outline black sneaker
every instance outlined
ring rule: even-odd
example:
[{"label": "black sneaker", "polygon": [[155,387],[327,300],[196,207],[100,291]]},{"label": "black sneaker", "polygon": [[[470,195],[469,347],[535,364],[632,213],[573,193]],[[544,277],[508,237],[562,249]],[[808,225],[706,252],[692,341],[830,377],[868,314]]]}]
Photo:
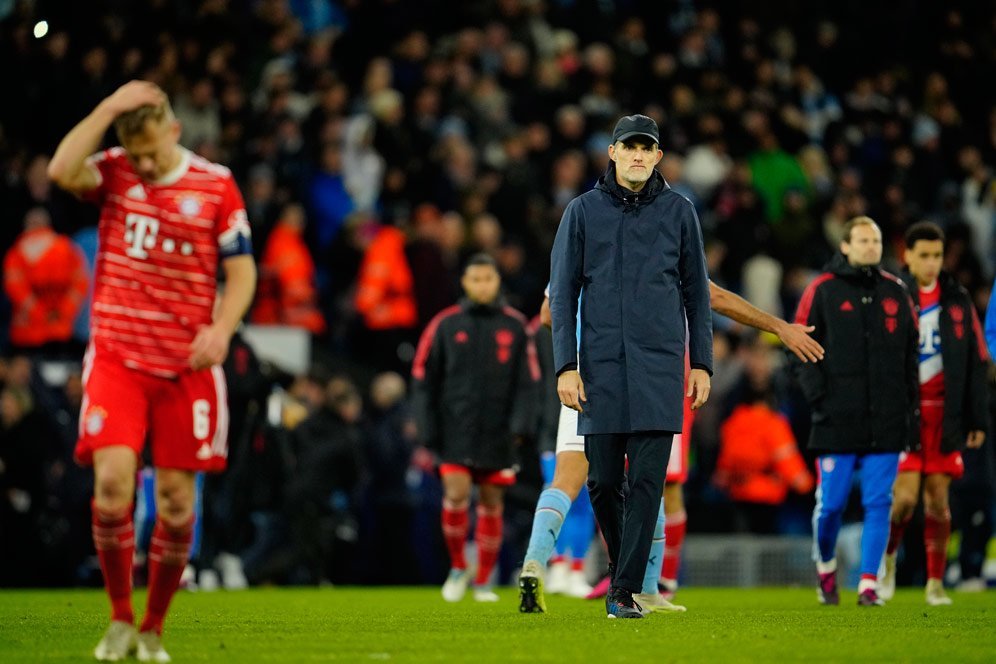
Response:
[{"label": "black sneaker", "polygon": [[605,600],[607,616],[609,618],[644,618],[642,608],[634,599],[632,593],[620,588],[614,587],[609,590]]}]

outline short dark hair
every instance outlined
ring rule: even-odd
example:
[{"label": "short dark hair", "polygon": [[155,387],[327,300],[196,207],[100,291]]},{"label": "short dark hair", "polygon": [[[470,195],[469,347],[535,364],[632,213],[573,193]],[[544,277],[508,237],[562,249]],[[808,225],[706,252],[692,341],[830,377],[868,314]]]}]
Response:
[{"label": "short dark hair", "polygon": [[945,239],[944,233],[940,226],[935,223],[927,221],[923,221],[915,223],[908,228],[904,235],[905,245],[907,249],[913,249],[917,241],[935,241],[939,240],[943,243]]},{"label": "short dark hair", "polygon": [[498,267],[497,263],[493,256],[484,252],[478,252],[469,257],[466,262],[464,268],[464,273],[470,268],[476,266],[489,266],[493,268],[497,271]]}]

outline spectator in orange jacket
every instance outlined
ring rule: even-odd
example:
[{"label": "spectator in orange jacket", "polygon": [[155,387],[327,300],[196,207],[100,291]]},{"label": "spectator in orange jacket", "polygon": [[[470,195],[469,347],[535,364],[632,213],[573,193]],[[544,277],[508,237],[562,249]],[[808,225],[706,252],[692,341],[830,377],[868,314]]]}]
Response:
[{"label": "spectator in orange jacket", "polygon": [[406,374],[414,354],[414,340],[418,318],[414,279],[405,251],[407,239],[402,231],[392,226],[382,225],[366,250],[359,269],[354,306],[361,319],[363,328],[357,341],[357,347],[363,357],[381,370],[393,370]]},{"label": "spectator in orange jacket", "polygon": [[54,232],[48,212],[44,208],[38,207],[27,211],[24,222],[24,230],[4,258],[4,288],[12,304],[12,316],[10,338],[12,345],[22,349],[40,349],[44,346],[68,342],[72,335],[74,321],[86,296],[89,281],[84,255],[68,237]]},{"label": "spectator in orange jacket", "polygon": [[786,500],[789,489],[803,495],[812,490],[814,481],[807,468],[786,418],[774,410],[770,380],[772,368],[772,349],[759,340],[747,352],[747,371],[749,383],[744,401],[736,407],[720,428],[720,451],[713,482],[725,491],[736,505],[736,526],[738,531],[774,533],[779,506]]},{"label": "spectator in orange jacket", "polygon": [[305,223],[304,211],[298,204],[287,205],[267,240],[260,264],[260,276],[256,301],[250,317],[251,322],[265,324],[280,324],[303,328],[317,335],[326,332],[326,321],[317,306],[317,294],[314,263],[303,238]]}]

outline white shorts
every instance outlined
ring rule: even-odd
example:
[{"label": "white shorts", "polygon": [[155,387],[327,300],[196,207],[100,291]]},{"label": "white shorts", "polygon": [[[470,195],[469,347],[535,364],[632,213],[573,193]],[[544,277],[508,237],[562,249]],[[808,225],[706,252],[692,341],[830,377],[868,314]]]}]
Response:
[{"label": "white shorts", "polygon": [[584,437],[577,434],[579,412],[563,405],[562,404],[559,419],[557,435],[556,454],[564,452],[579,452],[584,453]]},{"label": "white shorts", "polygon": [[[584,437],[577,434],[578,418],[578,412],[562,405],[558,426],[556,450],[556,455],[565,452],[579,452],[584,453]],[[689,451],[688,445],[682,434],[674,434],[667,471],[667,482],[685,483],[689,472],[687,463]]]}]

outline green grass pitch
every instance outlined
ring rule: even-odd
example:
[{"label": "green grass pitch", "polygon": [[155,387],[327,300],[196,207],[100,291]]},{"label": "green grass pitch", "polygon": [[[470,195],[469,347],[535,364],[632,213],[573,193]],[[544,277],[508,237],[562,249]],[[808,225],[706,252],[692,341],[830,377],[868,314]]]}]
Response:
[{"label": "green grass pitch", "polygon": [[[658,614],[642,620],[608,620],[600,602],[549,597],[550,614],[519,615],[515,589],[501,589],[499,604],[477,604],[468,597],[458,605],[443,602],[436,588],[336,588],[314,589],[257,589],[240,592],[179,593],[167,621],[164,642],[175,662],[553,662],[707,662],[832,661],[935,662],[996,661],[996,593],[953,594],[954,606],[928,608],[920,590],[903,590],[884,608],[857,608],[854,591],[843,593],[840,607],[818,606],[813,589],[683,589],[678,598],[689,607],[687,614]],[[88,660],[107,620],[107,602],[101,592],[92,590],[0,591],[0,662],[80,662]],[[136,594],[136,607],[142,607],[144,593]]]}]

